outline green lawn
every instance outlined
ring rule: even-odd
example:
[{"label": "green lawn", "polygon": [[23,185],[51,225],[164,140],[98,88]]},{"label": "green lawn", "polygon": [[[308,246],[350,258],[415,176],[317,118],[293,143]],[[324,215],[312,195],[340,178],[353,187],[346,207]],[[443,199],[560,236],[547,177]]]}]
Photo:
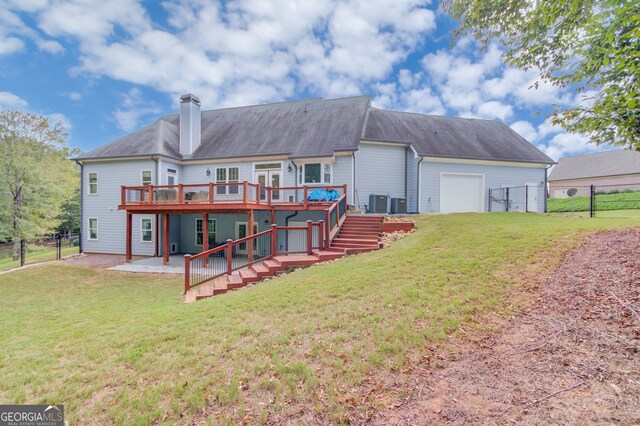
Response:
[{"label": "green lawn", "polygon": [[[268,422],[296,413],[301,408],[327,423],[344,423],[351,403],[357,402],[359,410],[385,407],[405,397],[393,383],[421,359],[431,359],[436,344],[444,345],[446,337],[460,329],[469,334],[481,327],[489,312],[508,315],[508,303],[534,297],[525,291],[532,273],[547,272],[561,259],[559,253],[578,243],[585,232],[640,225],[640,219],[598,220],[527,214],[492,213],[417,217],[418,231],[388,248],[299,271],[246,289],[187,305],[183,304],[181,278],[152,275],[128,274],[55,264],[21,270],[0,276],[3,307],[0,311],[0,403],[64,403],[69,423],[115,424],[188,423],[195,419],[216,423],[240,423],[247,414],[252,422]],[[354,393],[365,380],[368,386],[378,385],[369,399]]]},{"label": "green lawn", "polygon": [[[25,264],[32,264],[56,260],[56,249],[45,248],[46,249],[29,252],[25,258]],[[15,261],[10,257],[0,259],[0,272],[20,267],[20,261]],[[79,247],[75,247],[63,247],[61,251],[63,257],[79,253]]]},{"label": "green lawn", "polygon": [[[628,193],[606,194],[596,194],[595,199],[597,212],[616,210],[640,210],[640,192],[632,192]],[[547,209],[549,213],[560,212],[572,212],[572,198],[549,198],[547,201]],[[578,212],[590,211],[590,196],[575,196],[573,211]]]}]

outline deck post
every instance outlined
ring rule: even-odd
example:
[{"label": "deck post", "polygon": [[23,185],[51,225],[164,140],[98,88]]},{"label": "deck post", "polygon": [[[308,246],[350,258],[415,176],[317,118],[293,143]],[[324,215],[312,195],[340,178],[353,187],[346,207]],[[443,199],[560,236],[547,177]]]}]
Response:
[{"label": "deck post", "polygon": [[321,220],[317,223],[319,224],[318,229],[319,232],[318,237],[318,245],[320,250],[322,250],[325,244],[324,235],[324,227],[325,225],[323,220]]},{"label": "deck post", "polygon": [[325,236],[325,241],[324,245],[325,249],[328,249],[330,245],[330,216],[329,210],[325,210],[325,233],[324,238]]},{"label": "deck post", "polygon": [[209,204],[213,204],[214,198],[214,186],[212,182],[209,182]]},{"label": "deck post", "polygon": [[170,225],[170,214],[164,214],[163,223],[164,227],[163,236],[163,265],[167,265],[169,262],[169,251]]},{"label": "deck post", "polygon": [[270,224],[272,225],[276,223],[275,211],[273,208],[270,212]]},{"label": "deck post", "polygon": [[[209,240],[208,242],[209,228],[208,221],[209,217],[208,213],[203,213],[203,239],[202,243],[203,251],[204,252],[209,250]],[[207,265],[208,256],[203,257],[203,266],[206,267]]]},{"label": "deck post", "polygon": [[158,257],[159,253],[159,214],[155,214],[155,229],[154,238],[155,242],[154,246],[154,257]]},{"label": "deck post", "polygon": [[190,263],[191,255],[187,254],[185,256],[185,263],[184,268],[185,272],[184,279],[184,293],[186,294],[190,289]]},{"label": "deck post", "polygon": [[233,240],[231,239],[227,239],[226,243],[227,243],[226,247],[227,261],[227,275],[231,275],[232,273],[233,265],[232,261],[233,253],[233,245],[232,247]]},{"label": "deck post", "polygon": [[246,204],[248,203],[248,181],[243,181],[243,203]]},{"label": "deck post", "polygon": [[127,263],[131,262],[132,258],[132,213],[127,212],[126,225],[126,249],[125,260]]},{"label": "deck post", "polygon": [[125,205],[126,203],[126,188],[123,184],[121,187],[121,205]]},{"label": "deck post", "polygon": [[308,187],[306,186],[304,186],[303,194],[304,200],[303,199],[304,206],[305,211],[308,207]]},{"label": "deck post", "polygon": [[313,249],[313,232],[312,223],[311,219],[306,221],[307,225],[307,231],[306,229],[307,238],[306,236],[307,242],[307,255],[312,255]]},{"label": "deck post", "polygon": [[178,203],[180,204],[184,204],[185,200],[184,199],[184,189],[183,184],[179,184],[178,187]]},{"label": "deck post", "polygon": [[271,256],[274,257],[277,255],[277,225],[275,224],[271,224]]},{"label": "deck post", "polygon": [[[248,218],[247,228],[247,236],[251,236],[254,235],[254,210],[249,210],[247,214]],[[252,240],[247,241],[247,245],[248,261],[249,263],[253,261],[253,249],[254,249],[253,245],[254,241]]]},{"label": "deck post", "polygon": [[349,205],[348,204],[347,188],[347,184],[344,184],[343,187],[343,193],[345,196],[345,204]]}]

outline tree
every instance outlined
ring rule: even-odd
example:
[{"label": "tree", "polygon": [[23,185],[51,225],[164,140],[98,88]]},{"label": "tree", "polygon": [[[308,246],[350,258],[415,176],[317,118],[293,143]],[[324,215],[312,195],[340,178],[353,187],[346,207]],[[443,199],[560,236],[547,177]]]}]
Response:
[{"label": "tree", "polygon": [[16,110],[1,110],[0,117],[0,191],[4,202],[0,203],[0,240],[11,240],[15,242],[21,239],[54,232],[59,225],[63,206],[73,195],[78,185],[79,175],[75,164],[68,159],[68,150],[65,145],[67,133],[61,123],[51,126],[46,118]]},{"label": "tree", "polygon": [[597,144],[610,144],[640,150],[640,3],[636,0],[573,0],[555,1],[533,0],[443,0],[445,10],[461,23],[454,35],[471,34],[485,47],[491,42],[497,41],[505,51],[505,59],[507,63],[525,70],[534,69],[539,71],[541,80],[582,93],[586,98],[577,106],[569,109],[556,107],[551,116],[553,123],[561,125],[570,132],[585,133]]}]

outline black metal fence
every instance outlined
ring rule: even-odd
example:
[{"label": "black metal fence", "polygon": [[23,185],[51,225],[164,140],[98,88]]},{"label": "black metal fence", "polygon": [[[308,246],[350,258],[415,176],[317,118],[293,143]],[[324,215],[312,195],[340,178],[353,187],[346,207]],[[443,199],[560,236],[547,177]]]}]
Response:
[{"label": "black metal fence", "polygon": [[489,189],[488,212],[544,212],[544,197],[546,197],[546,192],[543,186],[537,185],[525,185],[521,186],[508,186]]},{"label": "black metal fence", "polygon": [[4,243],[0,244],[0,271],[3,271],[27,265],[62,259],[64,257],[79,253],[80,247],[80,233],[76,234],[56,234]]},{"label": "black metal fence", "polygon": [[608,185],[558,185],[550,182],[548,189],[543,186],[513,186],[489,189],[488,210],[492,212],[544,212],[561,215],[568,215],[580,217],[609,217],[613,218],[640,217],[640,182],[636,183],[619,183]]}]

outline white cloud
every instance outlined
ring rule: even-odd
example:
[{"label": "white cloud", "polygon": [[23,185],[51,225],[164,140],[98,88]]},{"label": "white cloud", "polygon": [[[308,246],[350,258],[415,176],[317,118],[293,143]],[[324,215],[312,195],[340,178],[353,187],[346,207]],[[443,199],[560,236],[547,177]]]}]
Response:
[{"label": "white cloud", "polygon": [[0,92],[0,107],[5,108],[24,108],[28,106],[28,102],[27,101],[12,93],[8,92]]},{"label": "white cloud", "polygon": [[538,138],[538,133],[532,124],[528,121],[524,120],[519,121],[515,122],[510,125],[511,129],[513,130],[527,140],[531,142],[536,142]]},{"label": "white cloud", "polygon": [[487,119],[498,119],[504,121],[513,115],[513,110],[511,106],[497,101],[490,101],[483,103],[477,107],[477,113],[479,117]]},{"label": "white cloud", "polygon": [[68,117],[61,113],[52,113],[47,116],[47,117],[49,121],[50,125],[54,125],[54,126],[59,123],[63,126],[68,130],[69,130],[73,127],[72,126],[71,122]]},{"label": "white cloud", "polygon": [[163,109],[154,103],[148,102],[139,88],[135,87],[122,95],[122,100],[120,105],[114,112],[113,116],[118,127],[125,131],[130,131],[138,127],[140,120],[145,116],[159,114]]},{"label": "white cloud", "polygon": [[[206,107],[224,106],[241,102],[255,103],[284,99],[301,91],[330,97],[364,93],[373,84],[388,78],[396,65],[400,64],[435,26],[435,14],[419,0],[275,0],[267,2],[258,0],[237,0],[224,5],[211,1],[163,3],[168,15],[166,28],[152,22],[141,1],[119,0],[107,2],[95,0],[74,0],[53,4],[32,0],[23,6],[17,1],[13,5],[34,15],[38,31],[49,37],[61,37],[78,42],[80,54],[79,63],[73,71],[107,77],[153,88],[175,97],[186,91],[198,94]],[[40,47],[54,53],[63,47],[41,37]]]}]

